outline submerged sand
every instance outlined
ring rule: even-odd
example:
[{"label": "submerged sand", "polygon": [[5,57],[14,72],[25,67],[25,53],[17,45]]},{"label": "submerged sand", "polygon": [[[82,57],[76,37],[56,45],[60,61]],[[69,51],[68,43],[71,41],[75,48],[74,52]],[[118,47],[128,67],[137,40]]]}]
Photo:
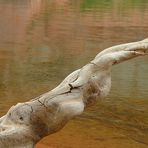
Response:
[{"label": "submerged sand", "polygon": [[134,138],[135,135],[132,136],[132,132],[130,136],[118,128],[119,127],[108,126],[97,121],[93,121],[88,119],[86,121],[84,118],[84,122],[76,120],[69,122],[64,129],[57,133],[49,136],[45,138],[39,143],[37,144],[36,148],[126,148],[147,148],[148,146],[141,141],[137,139]]}]

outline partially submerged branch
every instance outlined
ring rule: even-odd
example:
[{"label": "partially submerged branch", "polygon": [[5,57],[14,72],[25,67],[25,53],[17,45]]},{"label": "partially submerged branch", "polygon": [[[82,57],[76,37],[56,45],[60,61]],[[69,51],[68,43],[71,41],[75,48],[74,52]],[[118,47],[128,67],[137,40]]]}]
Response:
[{"label": "partially submerged branch", "polygon": [[24,103],[20,103],[10,108],[6,115],[0,118],[0,148],[30,148],[34,147],[36,143],[44,137],[60,130],[69,120],[78,115],[82,113],[86,107],[94,103],[99,99],[107,96],[110,90],[111,84],[111,78],[110,74],[112,65],[131,59],[138,56],[146,55],[148,52],[148,39],[137,42],[130,43],[114,46],[103,51],[96,56],[95,59],[80,69],[75,71],[65,78],[61,84],[54,89],[30,101]]}]

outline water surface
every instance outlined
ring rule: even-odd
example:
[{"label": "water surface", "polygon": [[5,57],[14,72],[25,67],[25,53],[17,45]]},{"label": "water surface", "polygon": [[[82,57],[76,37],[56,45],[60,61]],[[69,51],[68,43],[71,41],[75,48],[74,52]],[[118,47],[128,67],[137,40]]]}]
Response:
[{"label": "water surface", "polygon": [[[106,1],[92,0],[5,0],[1,0],[0,3],[0,115],[5,114],[10,107],[18,102],[23,102],[31,99],[53,88],[59,83],[70,73],[74,70],[80,68],[93,58],[99,52],[105,48],[117,44],[140,40],[148,36],[148,0],[110,0]],[[112,89],[110,94],[107,99],[101,101],[93,107],[89,109],[81,116],[73,120],[60,132],[46,138],[40,142],[56,148],[109,148],[107,147],[120,148],[124,147],[131,148],[146,148],[148,144],[148,57],[141,57],[124,63],[114,67],[112,73]]]}]

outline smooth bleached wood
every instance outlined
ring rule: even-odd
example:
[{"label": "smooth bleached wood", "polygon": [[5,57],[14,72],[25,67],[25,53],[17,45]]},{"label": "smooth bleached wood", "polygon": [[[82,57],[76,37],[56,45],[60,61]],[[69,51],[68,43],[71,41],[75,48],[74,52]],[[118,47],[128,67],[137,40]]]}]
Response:
[{"label": "smooth bleached wood", "polygon": [[75,71],[69,75],[54,89],[34,99],[24,103],[19,103],[16,105],[11,107],[8,112],[4,116],[0,118],[0,148],[33,148],[38,141],[39,141],[44,137],[60,130],[69,120],[78,115],[82,114],[85,108],[93,104],[98,100],[106,97],[109,93],[111,86],[111,70],[112,66],[121,62],[140,56],[147,55],[148,53],[148,39],[147,39],[137,42],[123,44],[111,47],[104,50],[97,55],[91,62],[87,64],[82,68]]}]

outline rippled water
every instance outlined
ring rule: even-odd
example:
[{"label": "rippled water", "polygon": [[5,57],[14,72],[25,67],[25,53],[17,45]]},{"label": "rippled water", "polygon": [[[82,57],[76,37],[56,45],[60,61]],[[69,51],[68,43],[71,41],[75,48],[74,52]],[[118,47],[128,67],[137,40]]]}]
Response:
[{"label": "rippled water", "polygon": [[[1,0],[0,3],[0,114],[3,115],[14,104],[28,100],[37,96],[53,88],[66,76],[74,70],[81,67],[93,58],[98,52],[107,47],[118,44],[128,42],[140,40],[148,36],[148,0],[110,0],[106,1],[94,0]],[[106,100],[101,101],[95,106],[89,109],[81,116],[72,121],[60,132],[44,139],[42,143],[58,148],[112,148],[122,148],[126,146],[128,148],[146,148],[148,145],[148,63],[148,57],[142,57],[124,63],[114,67],[112,73],[112,89],[110,94]]]}]

